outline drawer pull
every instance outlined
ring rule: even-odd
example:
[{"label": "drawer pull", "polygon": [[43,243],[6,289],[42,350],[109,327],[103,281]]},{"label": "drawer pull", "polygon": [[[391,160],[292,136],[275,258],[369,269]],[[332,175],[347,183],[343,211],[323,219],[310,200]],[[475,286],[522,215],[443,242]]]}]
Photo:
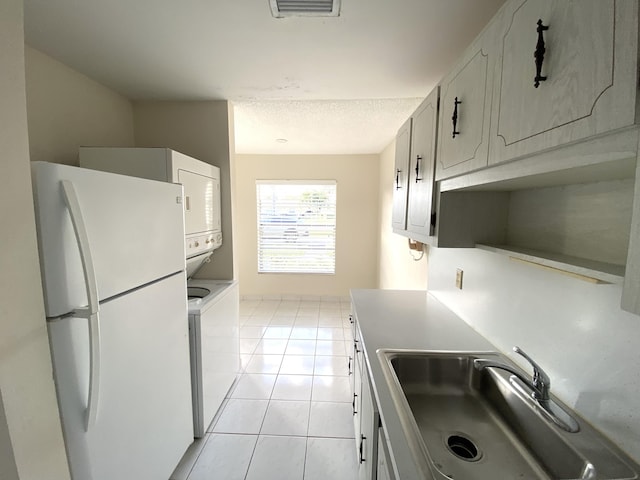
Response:
[{"label": "drawer pull", "polygon": [[537,88],[539,87],[541,81],[546,81],[547,77],[541,75],[543,62],[544,62],[544,56],[546,51],[544,37],[543,32],[549,29],[549,26],[544,26],[540,18],[537,22],[537,28],[536,30],[538,34],[535,52],[534,52],[536,71],[536,75],[534,79],[534,87]]}]

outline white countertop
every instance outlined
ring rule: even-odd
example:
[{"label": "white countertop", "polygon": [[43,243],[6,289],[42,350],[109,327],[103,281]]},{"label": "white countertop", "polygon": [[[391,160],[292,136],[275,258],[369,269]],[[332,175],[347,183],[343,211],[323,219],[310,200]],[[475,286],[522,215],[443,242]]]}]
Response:
[{"label": "white countertop", "polygon": [[398,480],[422,480],[423,478],[413,460],[376,352],[380,348],[436,350],[496,351],[495,347],[435,298],[423,291],[363,290],[351,290],[351,296],[354,314],[360,328],[364,353],[382,422],[397,469]]}]

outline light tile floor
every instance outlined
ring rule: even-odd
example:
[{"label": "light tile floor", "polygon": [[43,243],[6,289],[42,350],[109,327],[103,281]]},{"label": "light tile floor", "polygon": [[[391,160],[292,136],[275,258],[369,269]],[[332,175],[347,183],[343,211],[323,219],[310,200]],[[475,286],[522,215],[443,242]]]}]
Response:
[{"label": "light tile floor", "polygon": [[240,343],[242,371],[204,438],[194,442],[170,480],[354,480],[357,476],[357,469],[348,366],[348,357],[353,341],[348,317],[350,309],[349,302],[283,300],[242,300],[240,306]]}]

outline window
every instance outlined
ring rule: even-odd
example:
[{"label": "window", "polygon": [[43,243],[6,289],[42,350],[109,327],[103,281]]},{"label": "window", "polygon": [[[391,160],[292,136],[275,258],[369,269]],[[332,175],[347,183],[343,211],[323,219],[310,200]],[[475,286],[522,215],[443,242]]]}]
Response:
[{"label": "window", "polygon": [[336,197],[336,181],[296,181],[258,180],[256,183],[257,193],[258,243],[258,273],[302,273],[335,274]]}]

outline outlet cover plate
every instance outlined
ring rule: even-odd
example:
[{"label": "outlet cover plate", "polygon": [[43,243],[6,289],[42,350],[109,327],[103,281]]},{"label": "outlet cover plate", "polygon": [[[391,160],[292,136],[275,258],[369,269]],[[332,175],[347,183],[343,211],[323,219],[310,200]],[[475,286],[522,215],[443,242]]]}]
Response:
[{"label": "outlet cover plate", "polygon": [[458,289],[462,289],[463,283],[463,270],[461,269],[456,269],[456,277],[455,282],[456,286]]}]

